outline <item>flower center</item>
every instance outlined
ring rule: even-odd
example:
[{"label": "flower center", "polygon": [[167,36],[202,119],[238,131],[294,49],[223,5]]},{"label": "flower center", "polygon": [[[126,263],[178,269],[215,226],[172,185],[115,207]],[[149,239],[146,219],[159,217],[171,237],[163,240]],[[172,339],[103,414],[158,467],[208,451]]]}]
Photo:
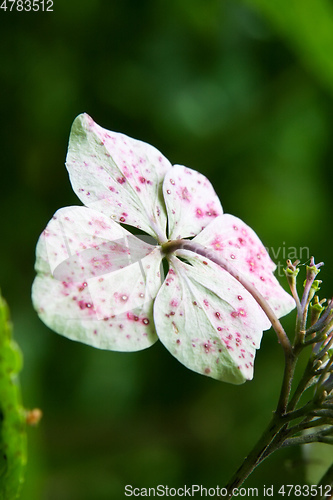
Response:
[{"label": "flower center", "polygon": [[170,240],[165,243],[161,245],[162,252],[166,255],[167,255],[174,252],[176,250],[180,248],[182,248],[184,241],[183,239],[178,239],[176,240]]}]

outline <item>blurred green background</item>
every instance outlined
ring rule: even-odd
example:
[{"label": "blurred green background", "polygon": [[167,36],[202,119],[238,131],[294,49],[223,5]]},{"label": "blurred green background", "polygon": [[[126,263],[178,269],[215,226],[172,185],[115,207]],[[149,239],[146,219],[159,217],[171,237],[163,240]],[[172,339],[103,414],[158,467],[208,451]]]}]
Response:
[{"label": "blurred green background", "polygon": [[[242,386],[230,386],[192,373],[179,364],[160,344],[140,353],[103,352],[69,341],[51,332],[39,320],[30,303],[36,240],[57,208],[80,203],[72,191],[64,164],[70,127],[74,117],[85,110],[101,125],[153,144],[174,163],[182,163],[209,176],[226,211],[244,219],[274,252],[281,267],[290,253],[303,247],[325,263],[321,297],[333,295],[332,207],[333,59],[333,6],[328,0],[121,0],[54,0],[53,12],[12,12],[0,10],[1,212],[0,287],[11,308],[16,341],[22,346],[25,362],[21,378],[25,407],[40,407],[45,415],[38,428],[29,429],[29,460],[22,500],[106,500],[124,498],[124,486],[151,487],[160,483],[174,487],[197,484],[209,487],[223,486],[259,436],[275,407],[283,371],[283,355],[272,330],[266,333],[257,356],[254,380]],[[262,465],[250,478],[245,486],[302,484],[309,479],[308,468],[324,464],[333,453],[325,444],[321,455],[315,458],[296,449],[281,451]],[[282,321],[293,332],[294,314]]]}]

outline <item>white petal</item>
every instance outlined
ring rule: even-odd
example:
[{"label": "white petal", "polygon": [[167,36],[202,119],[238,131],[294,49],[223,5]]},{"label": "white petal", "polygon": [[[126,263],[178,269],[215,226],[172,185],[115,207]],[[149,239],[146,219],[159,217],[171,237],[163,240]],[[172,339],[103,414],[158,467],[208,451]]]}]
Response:
[{"label": "white petal", "polygon": [[265,315],[253,298],[231,275],[212,262],[190,252],[183,251],[181,255],[186,256],[188,262],[183,262],[175,257],[170,257],[170,268],[166,279],[155,300],[154,309],[154,317],[157,334],[164,345],[184,365],[197,372],[222,381],[238,384],[252,378],[255,351],[260,345],[263,330],[269,328],[270,324]]},{"label": "white petal", "polygon": [[[56,212],[41,236],[45,243],[48,264],[47,271],[50,269],[55,278],[61,281],[73,281],[78,282],[87,278],[114,271],[125,267],[139,260],[153,251],[155,247],[135,237],[121,226],[101,213],[85,207],[65,207]],[[36,270],[39,271],[44,260],[39,261],[37,252]]]},{"label": "white petal", "polygon": [[149,144],[133,139],[122,134],[109,131],[99,126],[86,114],[81,114],[75,120],[72,126],[66,163],[72,185],[76,194],[85,205],[112,217],[119,222],[131,225],[143,230],[161,241],[165,241],[166,219],[166,214],[162,191],[162,184],[165,173],[171,168],[171,164],[159,151]]},{"label": "white petal", "polygon": [[203,175],[196,171],[176,164],[173,168],[166,173],[163,185],[163,192],[168,214],[169,234],[169,239],[177,239],[196,235],[216,217],[223,213],[220,201],[208,179]]},{"label": "white petal", "polygon": [[37,276],[33,284],[32,297],[34,306],[44,323],[58,333],[70,338],[99,348],[126,351],[140,350],[150,346],[157,340],[152,313],[153,301],[161,284],[160,266],[161,256],[159,247],[150,245],[136,238],[116,223],[94,210],[83,207],[68,207],[58,211],[39,239],[36,251],[36,266]]},{"label": "white petal", "polygon": [[244,276],[249,279],[252,283],[268,302],[278,318],[287,314],[295,308],[295,302],[291,295],[283,289],[273,274],[276,266],[269,256],[263,244],[253,230],[238,218],[228,214],[224,214],[211,222],[193,241],[201,244],[214,253],[217,257],[220,255],[226,259]]}]

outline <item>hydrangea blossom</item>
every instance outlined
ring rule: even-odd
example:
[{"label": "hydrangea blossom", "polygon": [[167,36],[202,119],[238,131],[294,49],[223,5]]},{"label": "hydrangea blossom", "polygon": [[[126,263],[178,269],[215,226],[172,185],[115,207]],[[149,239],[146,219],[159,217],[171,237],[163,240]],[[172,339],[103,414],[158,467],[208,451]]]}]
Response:
[{"label": "hydrangea blossom", "polygon": [[[33,303],[41,319],[53,330],[69,338],[103,349],[122,351],[134,351],[144,349],[155,343],[158,338],[179,361],[196,372],[224,381],[238,384],[252,378],[255,350],[259,348],[263,330],[270,329],[271,323],[252,295],[225,269],[216,264],[212,256],[220,256],[250,281],[268,302],[278,318],[288,313],[295,307],[294,299],[282,289],[273,274],[275,266],[255,232],[239,219],[223,212],[221,204],[211,184],[204,175],[180,165],[173,165],[153,146],[100,127],[86,114],[81,114],[73,121],[66,163],[73,189],[84,206],[65,207],[57,211],[39,238],[36,251],[36,275],[32,292]],[[154,244],[134,235],[123,226],[130,226],[153,237]],[[204,249],[202,255],[192,250],[196,247]],[[167,268],[165,279],[162,264]]]}]

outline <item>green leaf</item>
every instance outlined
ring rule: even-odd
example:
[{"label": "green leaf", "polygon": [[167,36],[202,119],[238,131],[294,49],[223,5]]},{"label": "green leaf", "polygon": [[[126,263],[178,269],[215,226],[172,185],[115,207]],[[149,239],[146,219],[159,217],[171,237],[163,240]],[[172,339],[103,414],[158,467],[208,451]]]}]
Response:
[{"label": "green leaf", "polygon": [[12,339],[12,330],[9,318],[9,309],[0,294],[0,500],[12,500],[18,498],[24,478],[24,472],[26,461],[26,450],[25,413],[21,403],[21,398],[20,389],[18,381],[18,374],[22,367],[22,356],[18,346]]}]

